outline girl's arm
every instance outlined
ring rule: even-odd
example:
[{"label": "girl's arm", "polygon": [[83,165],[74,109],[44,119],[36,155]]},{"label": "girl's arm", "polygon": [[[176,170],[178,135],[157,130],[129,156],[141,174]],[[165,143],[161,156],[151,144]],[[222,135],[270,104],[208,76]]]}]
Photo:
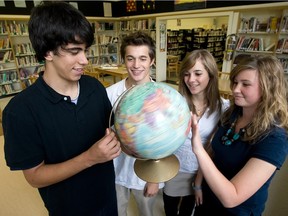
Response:
[{"label": "girl's arm", "polygon": [[200,167],[206,182],[214,193],[225,207],[230,208],[234,207],[242,203],[252,196],[273,174],[277,167],[265,161],[255,158],[251,158],[241,170],[229,181],[216,167],[208,154],[205,150],[201,142],[197,121],[197,116],[193,114],[192,119],[192,131],[193,135],[192,142],[192,149],[196,156]]}]

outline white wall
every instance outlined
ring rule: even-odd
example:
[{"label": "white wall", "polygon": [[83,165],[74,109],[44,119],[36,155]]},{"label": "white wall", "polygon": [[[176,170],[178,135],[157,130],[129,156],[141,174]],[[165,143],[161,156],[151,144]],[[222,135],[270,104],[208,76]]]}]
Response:
[{"label": "white wall", "polygon": [[177,19],[175,19],[167,20],[167,29],[175,30],[184,29],[202,28],[209,29],[221,28],[223,24],[224,25],[227,27],[228,23],[228,16],[224,16],[226,17],[220,17],[214,18],[208,17],[210,18],[202,18],[184,19],[180,19],[181,21],[181,26],[177,26]]},{"label": "white wall", "polygon": [[287,206],[288,200],[288,159],[286,159],[285,163],[279,171],[277,171],[271,183],[269,190],[269,195],[265,210],[263,216],[287,216],[288,214],[288,204]]}]

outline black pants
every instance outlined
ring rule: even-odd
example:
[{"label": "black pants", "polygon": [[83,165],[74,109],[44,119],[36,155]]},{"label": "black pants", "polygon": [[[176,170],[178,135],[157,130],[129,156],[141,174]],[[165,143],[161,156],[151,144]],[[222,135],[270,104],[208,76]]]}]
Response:
[{"label": "black pants", "polygon": [[166,216],[191,216],[192,212],[194,208],[195,202],[195,197],[196,196],[192,195],[181,197],[173,197],[169,196],[164,193],[163,194],[164,208]]}]

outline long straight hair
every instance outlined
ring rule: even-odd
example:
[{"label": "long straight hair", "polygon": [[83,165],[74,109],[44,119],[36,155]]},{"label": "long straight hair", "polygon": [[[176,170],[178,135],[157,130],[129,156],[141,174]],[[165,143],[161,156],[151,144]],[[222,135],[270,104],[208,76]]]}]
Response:
[{"label": "long straight hair", "polygon": [[200,50],[195,50],[188,54],[184,59],[182,63],[180,68],[179,87],[179,91],[186,99],[191,111],[195,113],[196,110],[192,102],[193,95],[191,93],[189,89],[185,84],[184,79],[185,73],[189,70],[195,65],[197,60],[201,61],[205,69],[209,75],[209,82],[205,91],[205,95],[207,103],[207,106],[209,109],[208,115],[210,115],[214,112],[217,111],[221,112],[222,104],[218,87],[218,68],[215,60],[211,53],[204,49],[198,49]]}]

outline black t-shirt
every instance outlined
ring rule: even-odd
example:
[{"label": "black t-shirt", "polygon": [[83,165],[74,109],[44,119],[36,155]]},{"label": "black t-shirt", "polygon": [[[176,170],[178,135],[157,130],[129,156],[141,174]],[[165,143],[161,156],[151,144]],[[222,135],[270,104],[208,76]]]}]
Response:
[{"label": "black t-shirt", "polygon": [[[96,79],[86,76],[82,76],[80,80],[80,93],[77,104],[72,103],[70,97],[58,94],[44,82],[41,75],[38,80],[31,86],[14,97],[5,108],[3,112],[3,125],[5,136],[5,156],[7,164],[11,170],[22,170],[34,167],[43,161],[47,164],[53,164],[63,162],[76,156],[87,150],[90,146],[103,137],[105,133],[105,129],[109,127],[109,116],[112,108],[105,89]],[[115,176],[114,172],[113,161],[108,162],[95,165],[79,173],[68,179],[53,185],[39,189],[42,198],[48,210],[50,215],[56,216],[73,215],[82,216],[109,215],[113,216],[117,215],[117,208],[115,186]]]}]

